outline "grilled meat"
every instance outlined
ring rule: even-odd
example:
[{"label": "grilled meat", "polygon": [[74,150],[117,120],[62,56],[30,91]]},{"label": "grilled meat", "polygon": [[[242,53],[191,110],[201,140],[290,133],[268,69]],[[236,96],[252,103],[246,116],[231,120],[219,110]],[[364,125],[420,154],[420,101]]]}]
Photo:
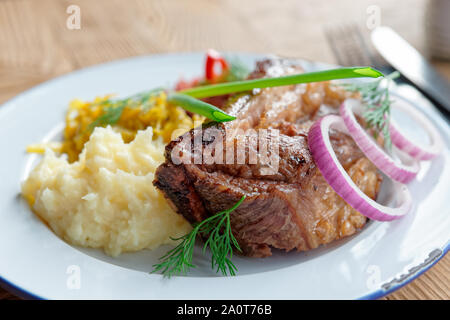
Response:
[{"label": "grilled meat", "polygon": [[[186,133],[167,145],[165,155],[166,161],[157,170],[154,185],[162,191],[175,210],[192,222],[198,222],[217,212],[230,208],[245,194],[247,199],[231,214],[232,230],[245,255],[256,257],[270,256],[272,248],[304,251],[353,234],[366,224],[366,218],[348,205],[332,190],[316,167],[307,144],[307,132],[316,118],[329,113],[336,113],[339,105],[346,97],[346,93],[325,82],[254,90],[251,94],[235,96],[226,108],[227,112],[236,116],[236,120],[226,123],[209,123]],[[371,198],[376,198],[382,178],[374,166],[364,156],[350,137],[340,132],[331,132],[331,141],[340,161],[355,183]],[[292,61],[280,59],[270,59],[259,62],[250,77],[269,77],[302,72],[301,68]],[[265,129],[265,135],[251,136],[260,129]],[[276,150],[266,147],[276,143]]]}]

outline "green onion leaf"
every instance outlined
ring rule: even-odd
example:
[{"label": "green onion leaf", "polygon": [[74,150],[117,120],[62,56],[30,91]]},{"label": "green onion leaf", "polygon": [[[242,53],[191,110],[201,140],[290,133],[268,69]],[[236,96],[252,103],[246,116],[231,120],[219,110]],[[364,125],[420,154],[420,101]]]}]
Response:
[{"label": "green onion leaf", "polygon": [[183,108],[188,111],[198,114],[202,115],[208,118],[219,122],[223,122],[230,121],[236,119],[236,117],[229,115],[220,109],[210,104],[187,95],[179,93],[169,93],[167,99],[168,102],[179,106]]},{"label": "green onion leaf", "polygon": [[369,67],[353,67],[351,68],[341,68],[329,70],[305,73],[272,78],[267,78],[230,82],[191,88],[189,88],[178,92],[196,98],[202,98],[252,90],[256,88],[262,88],[273,87],[305,83],[342,79],[365,77],[370,77],[377,78],[384,75],[379,71]]}]

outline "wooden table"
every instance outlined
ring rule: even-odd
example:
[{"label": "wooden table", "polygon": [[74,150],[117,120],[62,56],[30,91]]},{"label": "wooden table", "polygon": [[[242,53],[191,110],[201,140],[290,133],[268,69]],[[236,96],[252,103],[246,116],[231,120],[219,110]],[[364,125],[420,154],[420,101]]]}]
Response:
[{"label": "wooden table", "polygon": [[[73,0],[69,1],[55,0],[0,0],[0,103],[41,82],[76,69],[99,63],[137,55],[181,51],[202,51],[211,47],[220,50],[271,53],[332,63],[336,62],[324,36],[323,27],[332,23],[353,21],[365,27],[368,16],[366,10],[371,5],[377,5],[381,10],[381,23],[392,27],[418,49],[425,54],[424,17],[425,0],[364,0],[354,1],[350,0],[332,1],[324,0],[282,1],[256,0],[247,1],[237,0],[188,0],[184,1],[166,0],[151,1],[141,0]],[[386,299],[450,299],[450,259],[448,255],[436,265],[419,278],[400,290],[386,297]],[[67,29],[67,8],[74,3],[81,9],[81,29]],[[437,67],[450,79],[450,63],[436,62]],[[0,299],[11,299],[15,297],[0,288]]]}]

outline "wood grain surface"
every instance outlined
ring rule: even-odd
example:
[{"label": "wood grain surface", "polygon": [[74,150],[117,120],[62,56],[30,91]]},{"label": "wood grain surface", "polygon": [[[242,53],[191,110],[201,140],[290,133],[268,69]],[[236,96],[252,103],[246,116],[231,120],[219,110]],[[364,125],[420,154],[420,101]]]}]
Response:
[{"label": "wood grain surface", "polygon": [[[372,4],[381,8],[381,23],[392,27],[424,54],[428,54],[425,44],[425,16],[427,1],[423,0],[348,0],[334,1],[324,0],[282,1],[260,0],[188,0],[184,1],[164,0],[0,0],[0,103],[44,81],[83,67],[131,56],[183,51],[203,51],[211,47],[224,51],[270,53],[332,63],[337,63],[324,35],[324,28],[339,23],[352,21],[365,28],[368,17],[367,10]],[[383,299],[450,299],[450,259],[447,255],[431,269],[414,281]],[[73,30],[67,29],[68,5],[79,5],[81,12],[81,28]],[[450,62],[434,62],[438,69],[450,79]],[[14,295],[0,288],[0,299],[17,299]]]}]

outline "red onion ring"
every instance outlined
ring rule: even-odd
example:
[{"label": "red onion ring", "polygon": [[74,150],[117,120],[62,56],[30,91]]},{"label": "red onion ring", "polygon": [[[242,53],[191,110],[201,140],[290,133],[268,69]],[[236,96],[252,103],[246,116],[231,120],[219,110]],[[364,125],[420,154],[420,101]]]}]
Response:
[{"label": "red onion ring", "polygon": [[363,112],[361,102],[355,99],[346,99],[340,107],[340,113],[347,128],[350,134],[364,154],[384,173],[393,180],[404,183],[407,183],[414,179],[420,168],[419,163],[405,154],[398,151],[393,147],[393,150],[403,162],[402,164],[397,160],[395,160],[383,150],[357,121],[355,117],[354,112],[361,115]]},{"label": "red onion ring", "polygon": [[432,142],[431,145],[419,145],[410,140],[400,132],[392,121],[390,124],[390,131],[392,143],[401,150],[408,154],[412,157],[419,160],[431,160],[440,154],[443,147],[443,141],[438,131],[426,116],[420,112],[409,103],[399,103],[398,98],[392,107],[401,109],[409,114],[416,121],[421,124],[423,128],[427,131]]},{"label": "red onion ring", "polygon": [[308,144],[316,164],[318,168],[327,182],[340,197],[356,210],[370,219],[382,221],[388,221],[397,219],[404,215],[411,209],[412,201],[408,188],[404,185],[397,182],[393,181],[398,198],[399,206],[396,208],[387,207],[377,203],[362,192],[356,185],[339,162],[330,142],[329,133],[330,127],[348,133],[347,129],[342,118],[335,115],[328,115],[315,122],[310,129],[308,136]]}]

